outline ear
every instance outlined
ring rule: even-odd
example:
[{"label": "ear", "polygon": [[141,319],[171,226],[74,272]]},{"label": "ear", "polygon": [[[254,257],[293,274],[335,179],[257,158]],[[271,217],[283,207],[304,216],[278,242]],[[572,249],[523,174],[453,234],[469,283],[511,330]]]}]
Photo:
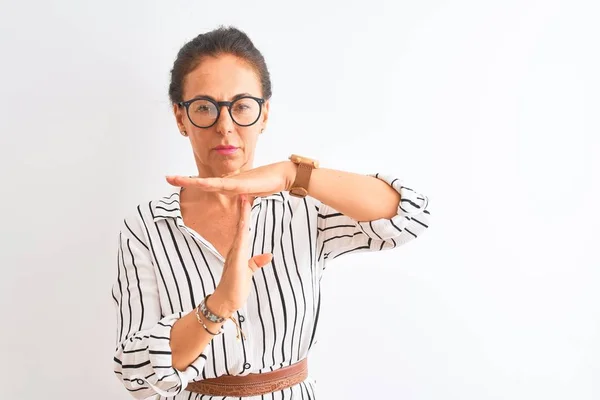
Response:
[{"label": "ear", "polygon": [[185,108],[180,106],[177,104],[173,104],[173,111],[179,131],[182,132],[186,131],[186,129],[184,121],[186,121]]},{"label": "ear", "polygon": [[262,120],[262,129],[266,129],[267,123],[269,118],[270,104],[270,100],[267,100],[263,105],[263,109],[261,118]]}]

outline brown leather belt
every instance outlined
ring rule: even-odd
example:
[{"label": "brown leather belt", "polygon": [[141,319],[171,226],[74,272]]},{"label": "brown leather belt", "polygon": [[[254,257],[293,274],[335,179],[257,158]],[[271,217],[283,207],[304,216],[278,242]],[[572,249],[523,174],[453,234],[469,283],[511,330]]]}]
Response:
[{"label": "brown leather belt", "polygon": [[216,378],[190,382],[186,388],[187,391],[212,396],[222,396],[247,397],[258,396],[282,390],[290,387],[302,382],[308,377],[307,360],[303,360],[290,366],[273,371],[260,374],[250,374],[243,376],[235,376],[227,375]]}]

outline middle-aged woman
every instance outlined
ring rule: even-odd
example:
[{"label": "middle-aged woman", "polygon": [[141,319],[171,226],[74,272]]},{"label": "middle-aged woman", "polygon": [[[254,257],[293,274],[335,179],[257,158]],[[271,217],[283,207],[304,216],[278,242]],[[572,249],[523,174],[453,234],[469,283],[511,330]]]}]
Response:
[{"label": "middle-aged woman", "polygon": [[419,236],[429,226],[428,198],[405,185],[401,180],[383,174],[363,175],[318,167],[317,161],[301,156],[282,157],[286,161],[254,168],[253,163],[257,140],[268,124],[271,83],[265,61],[250,39],[236,28],[220,28],[196,37],[180,49],[172,70],[169,94],[180,133],[190,141],[198,171],[198,177],[166,177],[175,189],[166,197],[140,204],[123,222],[118,245],[118,274],[112,290],[117,312],[117,347],[114,356],[114,372],[134,398],[171,397],[178,399],[265,399],[315,399],[314,381],[309,377],[306,359],[315,340],[320,307],[320,281],[328,261],[349,253],[396,248]]}]

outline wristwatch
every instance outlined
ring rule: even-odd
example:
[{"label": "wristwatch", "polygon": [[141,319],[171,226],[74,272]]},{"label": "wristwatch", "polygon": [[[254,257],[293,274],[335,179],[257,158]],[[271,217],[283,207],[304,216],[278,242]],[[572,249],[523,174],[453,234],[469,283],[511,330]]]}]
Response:
[{"label": "wristwatch", "polygon": [[293,154],[288,159],[297,165],[297,171],[294,183],[292,185],[289,191],[290,195],[301,198],[307,197],[308,192],[308,187],[312,170],[319,167],[319,162],[316,160]]}]

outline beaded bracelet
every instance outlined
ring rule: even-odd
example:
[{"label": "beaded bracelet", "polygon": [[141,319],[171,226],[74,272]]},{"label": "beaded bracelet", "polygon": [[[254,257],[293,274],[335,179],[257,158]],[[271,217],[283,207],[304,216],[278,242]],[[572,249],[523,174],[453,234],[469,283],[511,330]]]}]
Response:
[{"label": "beaded bracelet", "polygon": [[220,331],[216,333],[213,332],[209,329],[201,318],[200,316],[199,309],[201,307],[197,307],[195,311],[196,317],[201,326],[211,335],[214,336],[216,336],[223,333],[225,331],[222,329],[220,329]]},{"label": "beaded bracelet", "polygon": [[[215,314],[210,311],[206,305],[206,302],[211,295],[207,295],[200,305],[195,309],[196,317],[198,321],[209,334],[215,336],[224,332],[223,328],[217,333],[210,331],[200,316],[200,313],[209,321],[216,323],[220,323],[225,321],[226,319]],[[232,316],[228,318],[235,324],[237,333],[236,334],[236,338],[246,340],[246,337],[244,333],[235,318]]]},{"label": "beaded bracelet", "polygon": [[206,319],[211,322],[216,323],[221,323],[225,321],[225,318],[222,317],[215,314],[209,310],[206,304],[207,301],[210,296],[210,294],[203,299],[203,300],[198,307]]}]

